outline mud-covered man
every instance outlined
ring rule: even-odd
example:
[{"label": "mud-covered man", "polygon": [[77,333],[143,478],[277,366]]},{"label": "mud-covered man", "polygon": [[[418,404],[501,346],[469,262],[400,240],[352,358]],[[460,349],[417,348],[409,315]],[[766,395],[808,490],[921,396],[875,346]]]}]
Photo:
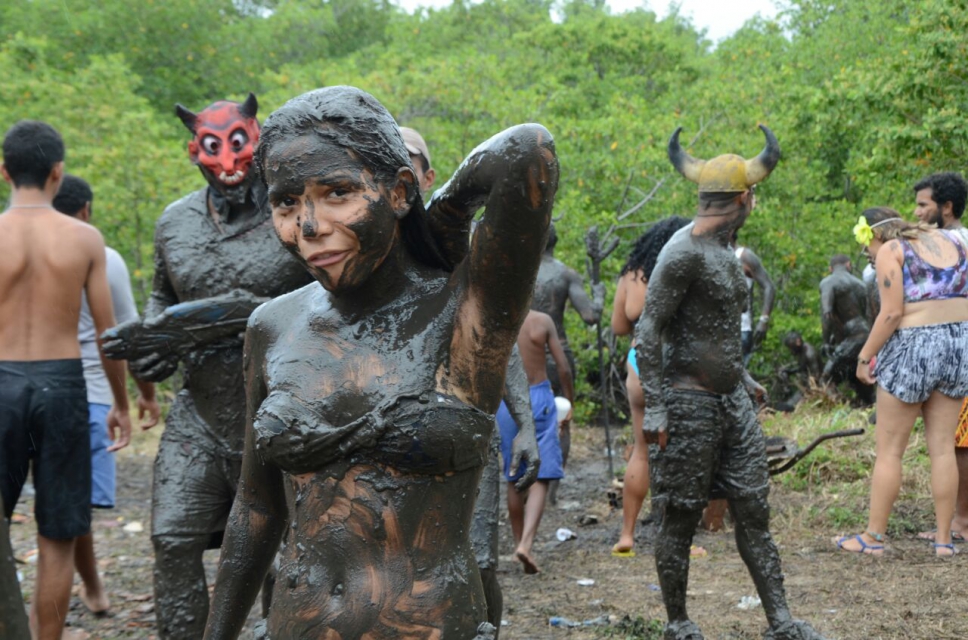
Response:
[{"label": "mud-covered man", "polygon": [[[593,325],[600,321],[604,303],[605,289],[602,283],[593,286],[593,295],[591,300],[585,292],[583,278],[573,269],[554,257],[554,250],[558,239],[555,227],[552,223],[540,266],[531,306],[535,310],[549,315],[554,322],[573,377],[577,376],[574,354],[569,345],[564,325],[564,317],[566,306],[569,301],[587,325]],[[562,396],[564,392],[555,363],[549,351],[546,360],[547,371],[555,396]],[[567,464],[570,447],[570,419],[561,423],[559,432],[564,466]],[[558,481],[553,481],[550,486],[549,499],[552,504],[556,504]]]},{"label": "mud-covered man", "polygon": [[649,283],[650,289],[644,313],[637,328],[637,356],[646,402],[644,429],[647,442],[658,444],[651,457],[652,492],[665,511],[655,548],[657,571],[669,620],[663,637],[667,640],[702,640],[702,633],[687,616],[686,601],[690,546],[704,507],[710,498],[726,498],[735,524],[737,546],[760,596],[770,627],[766,637],[775,640],[816,639],[821,637],[805,622],[793,620],[786,603],[778,552],[769,532],[769,479],[764,439],[750,396],[764,394],[743,367],[739,322],[749,298],[741,265],[729,245],[733,232],[742,227],[752,208],[753,186],[767,177],[780,159],[779,145],[770,130],[762,126],[768,142],[760,156],[748,161],[736,155],[723,155],[706,162],[689,156],[679,145],[679,128],[671,137],[668,149],[671,162],[686,178],[699,184],[699,208],[693,224],[679,231],[664,248]]},{"label": "mud-covered man", "polygon": [[846,381],[854,390],[860,403],[866,406],[873,403],[875,390],[873,386],[864,384],[856,378],[856,360],[870,332],[870,324],[867,315],[869,304],[867,288],[863,281],[852,274],[851,258],[843,254],[835,254],[830,261],[830,274],[820,282],[823,343],[822,351],[827,355],[828,360],[823,372],[823,378],[835,384]]},{"label": "mud-covered man", "polygon": [[259,137],[256,97],[252,93],[244,103],[218,101],[197,114],[179,105],[175,112],[193,135],[188,153],[209,184],[170,205],[159,220],[155,235],[155,275],[144,321],[126,324],[113,333],[109,344],[117,356],[128,358],[132,372],[141,379],[158,382],[173,374],[181,361],[184,366],[184,385],[170,409],[155,465],[152,504],[152,537],[155,553],[155,598],[160,638],[194,640],[202,637],[208,612],[208,593],[202,561],[203,550],[218,546],[236,490],[242,456],[245,416],[241,337],[249,314],[262,302],[305,285],[310,278],[280,244],[274,233],[264,185],[256,177],[251,159]]}]

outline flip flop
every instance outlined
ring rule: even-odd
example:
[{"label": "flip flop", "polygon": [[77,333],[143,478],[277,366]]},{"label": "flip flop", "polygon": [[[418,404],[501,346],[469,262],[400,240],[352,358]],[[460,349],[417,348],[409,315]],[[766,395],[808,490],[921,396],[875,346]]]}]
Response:
[{"label": "flip flop", "polygon": [[[946,544],[933,542],[932,545],[935,551],[936,557],[947,558],[953,557],[959,553],[960,553],[953,543]],[[936,552],[940,549],[945,549],[950,550],[951,554],[939,554]]]},{"label": "flip flop", "polygon": [[614,557],[628,558],[635,557],[636,555],[635,551],[631,549],[623,550],[619,550],[613,549],[610,554]]},{"label": "flip flop", "polygon": [[[852,536],[844,536],[834,540],[839,549],[850,553],[854,553],[878,556],[884,552],[885,548],[883,544],[867,544],[859,533]],[[847,549],[842,545],[849,540],[856,540],[861,546],[859,550]]]},{"label": "flip flop", "polygon": [[[936,538],[937,529],[931,529],[933,530],[917,533],[917,538],[933,542]],[[963,533],[951,530],[951,538],[953,542],[963,543],[967,541]]]}]

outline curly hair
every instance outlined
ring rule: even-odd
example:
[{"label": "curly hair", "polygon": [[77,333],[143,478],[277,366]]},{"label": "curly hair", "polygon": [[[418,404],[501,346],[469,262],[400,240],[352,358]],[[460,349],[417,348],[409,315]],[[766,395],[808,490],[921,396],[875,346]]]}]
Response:
[{"label": "curly hair", "polygon": [[883,223],[873,229],[874,237],[883,242],[887,242],[896,239],[916,239],[922,234],[936,229],[936,225],[920,222],[914,223],[904,220],[896,210],[885,206],[871,207],[863,211],[862,215],[871,227],[879,223]]},{"label": "curly hair", "polygon": [[968,185],[960,174],[953,172],[944,172],[930,175],[916,183],[913,188],[915,193],[924,189],[932,189],[931,199],[940,207],[950,201],[952,205],[952,213],[955,219],[960,219],[964,213],[968,196]]},{"label": "curly hair", "polygon": [[651,276],[661,250],[676,232],[691,223],[689,219],[679,216],[671,216],[654,224],[637,239],[629,257],[622,269],[620,276],[633,272],[641,273],[642,280],[647,281]]}]

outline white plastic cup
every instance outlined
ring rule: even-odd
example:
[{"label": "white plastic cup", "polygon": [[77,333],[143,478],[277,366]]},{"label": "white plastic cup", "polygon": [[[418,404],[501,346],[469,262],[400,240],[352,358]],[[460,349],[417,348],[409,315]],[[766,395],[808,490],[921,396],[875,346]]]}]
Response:
[{"label": "white plastic cup", "polygon": [[559,397],[555,397],[555,402],[557,413],[557,419],[559,424],[564,421],[568,414],[572,410],[572,405],[570,401],[563,397],[557,396]]}]

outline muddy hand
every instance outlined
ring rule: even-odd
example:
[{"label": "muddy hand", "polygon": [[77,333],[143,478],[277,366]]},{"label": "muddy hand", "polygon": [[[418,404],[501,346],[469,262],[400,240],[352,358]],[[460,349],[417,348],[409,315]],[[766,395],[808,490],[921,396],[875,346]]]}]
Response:
[{"label": "muddy hand", "polygon": [[660,408],[647,409],[643,423],[643,430],[646,444],[658,444],[661,450],[665,450],[668,442],[668,416],[667,411],[664,407]]},{"label": "muddy hand", "polygon": [[515,483],[515,489],[519,492],[525,491],[536,481],[540,466],[540,460],[537,442],[533,433],[526,435],[521,433],[513,439],[512,446],[512,453],[510,469],[519,470],[522,460],[526,460],[526,467],[523,474]]},{"label": "muddy hand", "polygon": [[137,360],[129,361],[129,369],[134,377],[145,382],[160,382],[171,376],[177,369],[179,361],[177,357],[173,354],[166,354],[154,353]]},{"label": "muddy hand", "polygon": [[133,347],[135,335],[140,331],[142,321],[138,318],[130,321],[117,325],[106,331],[100,337],[102,351],[107,358],[114,359],[129,359],[130,355],[129,350]]}]

